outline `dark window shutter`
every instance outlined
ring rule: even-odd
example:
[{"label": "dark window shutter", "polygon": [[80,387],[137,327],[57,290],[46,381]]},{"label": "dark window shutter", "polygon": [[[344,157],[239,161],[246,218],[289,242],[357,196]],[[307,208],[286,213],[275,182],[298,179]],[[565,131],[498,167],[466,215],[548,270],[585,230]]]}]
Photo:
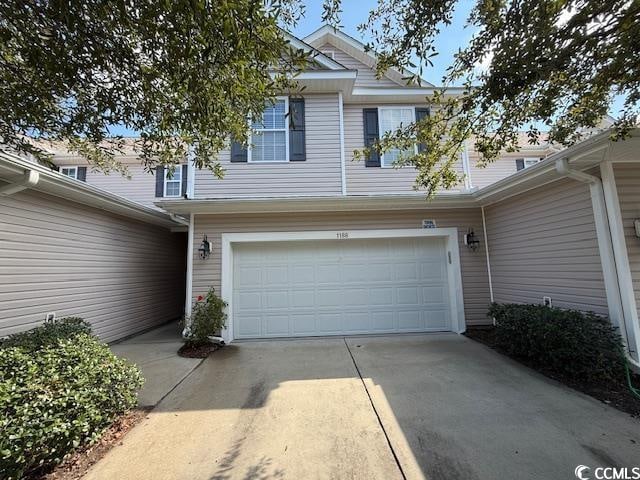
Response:
[{"label": "dark window shutter", "polygon": [[188,175],[188,165],[182,165],[181,180],[181,193],[184,197],[187,193]]},{"label": "dark window shutter", "polygon": [[[418,122],[429,115],[430,113],[429,108],[427,108],[417,107],[415,110],[415,114],[416,122]],[[418,143],[418,152],[420,153],[425,151],[426,149],[426,145],[422,143]]]},{"label": "dark window shutter", "polygon": [[303,98],[292,98],[289,102],[290,111],[289,122],[289,161],[306,161],[305,134],[305,104]]},{"label": "dark window shutter", "polygon": [[523,158],[522,158],[514,160],[516,161],[516,165],[517,171],[523,170],[525,167]]},{"label": "dark window shutter", "polygon": [[[365,108],[363,111],[364,133],[364,143],[365,147],[370,147],[376,144],[379,139],[378,114],[377,108]],[[379,153],[374,150],[365,158],[365,167],[379,167],[381,166]]]},{"label": "dark window shutter", "polygon": [[231,142],[231,149],[230,162],[247,162],[247,148],[240,143],[233,140]]},{"label": "dark window shutter", "polygon": [[155,176],[156,174],[156,187],[155,196],[159,198],[164,196],[164,166],[157,166]]},{"label": "dark window shutter", "polygon": [[86,182],[86,179],[87,167],[77,167],[77,179],[81,181]]}]

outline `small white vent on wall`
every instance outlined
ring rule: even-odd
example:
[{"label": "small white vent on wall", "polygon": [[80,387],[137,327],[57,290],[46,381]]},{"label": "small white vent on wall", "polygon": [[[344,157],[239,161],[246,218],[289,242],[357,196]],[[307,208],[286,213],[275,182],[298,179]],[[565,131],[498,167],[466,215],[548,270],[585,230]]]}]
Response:
[{"label": "small white vent on wall", "polygon": [[552,307],[552,298],[549,296],[543,296],[543,305],[548,307]]}]

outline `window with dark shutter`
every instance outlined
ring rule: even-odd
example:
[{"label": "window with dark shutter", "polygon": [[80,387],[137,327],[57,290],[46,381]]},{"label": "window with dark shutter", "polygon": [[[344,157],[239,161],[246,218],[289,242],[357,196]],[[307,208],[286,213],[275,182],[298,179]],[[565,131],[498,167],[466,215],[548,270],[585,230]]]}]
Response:
[{"label": "window with dark shutter", "polygon": [[305,103],[303,98],[293,98],[289,100],[289,109],[290,113],[289,124],[289,161],[306,161],[305,130]]},{"label": "window with dark shutter", "polygon": [[86,182],[86,179],[87,167],[81,166],[83,167],[77,167],[77,176],[76,178],[81,181]]},{"label": "window with dark shutter", "polygon": [[[378,112],[378,108],[365,108],[363,111],[364,137],[364,144],[366,148],[373,146],[378,142],[379,138]],[[365,167],[381,167],[379,152],[372,150],[365,160]]]},{"label": "window with dark shutter", "polygon": [[248,157],[248,153],[247,148],[240,143],[234,140],[232,140],[231,144],[230,161],[235,163],[236,162],[247,162]]},{"label": "window with dark shutter", "polygon": [[525,158],[515,159],[516,165],[517,172],[518,171],[522,170],[525,168],[524,159]]},{"label": "window with dark shutter", "polygon": [[[417,107],[415,110],[415,114],[416,122],[418,122],[429,115],[430,113],[429,108]],[[420,153],[426,150],[426,145],[423,143],[419,143],[418,146],[418,152]]]},{"label": "window with dark shutter", "polygon": [[165,180],[164,166],[157,166],[155,173],[156,177],[155,192],[155,197],[159,198],[164,196],[164,178]]},{"label": "window with dark shutter", "polygon": [[182,165],[181,187],[181,195],[185,197],[185,199],[187,194],[188,178],[188,165]]}]

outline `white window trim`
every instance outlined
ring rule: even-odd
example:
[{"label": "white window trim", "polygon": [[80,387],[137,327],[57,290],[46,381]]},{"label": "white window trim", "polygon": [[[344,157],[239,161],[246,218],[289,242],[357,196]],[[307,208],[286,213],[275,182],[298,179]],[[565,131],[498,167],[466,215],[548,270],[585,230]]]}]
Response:
[{"label": "white window trim", "polygon": [[[416,106],[410,105],[395,105],[391,106],[381,106],[377,108],[378,112],[378,121],[379,137],[383,137],[384,133],[381,128],[381,111],[388,110],[406,109],[410,109],[412,118],[411,123],[415,123],[416,119],[415,114]],[[392,164],[388,165],[384,165],[384,154],[380,154],[380,167],[387,169],[391,168],[392,169],[403,168],[407,166],[403,166],[399,167]],[[418,154],[418,148],[417,143],[414,147],[414,153]]]},{"label": "white window trim", "polygon": [[335,240],[341,237],[345,243],[355,239],[431,237],[445,239],[447,254],[450,258],[447,268],[449,291],[450,310],[452,318],[452,331],[459,333],[464,333],[466,327],[459,246],[458,229],[454,227],[446,228],[418,229],[359,230],[331,231],[283,232],[241,233],[221,233],[221,296],[228,304],[227,310],[228,320],[226,328],[222,330],[222,335],[226,342],[230,343],[234,338],[234,320],[232,295],[233,289],[233,264],[234,246],[246,242],[312,241],[323,240]]},{"label": "white window trim", "polygon": [[523,157],[524,167],[524,168],[528,168],[540,162],[541,160],[540,158],[534,157],[525,157],[524,159]]},{"label": "white window trim", "polygon": [[[59,167],[60,171],[61,174],[67,177],[72,178],[77,180],[78,178],[78,166],[74,165],[64,165]],[[66,174],[61,171],[64,169],[71,170],[75,171],[73,176],[69,175]]]},{"label": "white window trim", "polygon": [[[164,171],[163,192],[163,196],[169,198],[177,198],[181,197],[183,193],[182,190],[182,165],[177,165],[175,170],[174,175],[176,170],[180,172],[180,177],[179,181],[174,178],[168,180],[167,176],[169,172],[169,168],[165,168]],[[179,195],[169,195],[167,192],[167,182],[178,182],[179,186]]]},{"label": "white window trim", "polygon": [[[285,104],[285,125],[284,129],[285,133],[285,142],[286,160],[254,161],[252,157],[252,134],[250,134],[249,139],[249,144],[247,150],[247,162],[250,163],[263,164],[286,163],[290,163],[289,140],[289,128],[288,123],[289,115],[289,98],[286,96],[279,96],[275,97],[276,101],[284,100]],[[283,130],[281,129],[265,129],[259,131],[274,132],[278,132]]]}]

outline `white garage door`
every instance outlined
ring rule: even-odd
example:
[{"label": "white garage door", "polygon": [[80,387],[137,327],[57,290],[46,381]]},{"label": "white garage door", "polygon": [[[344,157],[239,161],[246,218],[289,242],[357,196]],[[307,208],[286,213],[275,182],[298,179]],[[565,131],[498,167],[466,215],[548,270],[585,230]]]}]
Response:
[{"label": "white garage door", "polygon": [[300,241],[244,243],[233,245],[233,331],[236,339],[378,333],[444,331],[451,329],[447,267],[447,255],[444,238],[419,238]]}]

